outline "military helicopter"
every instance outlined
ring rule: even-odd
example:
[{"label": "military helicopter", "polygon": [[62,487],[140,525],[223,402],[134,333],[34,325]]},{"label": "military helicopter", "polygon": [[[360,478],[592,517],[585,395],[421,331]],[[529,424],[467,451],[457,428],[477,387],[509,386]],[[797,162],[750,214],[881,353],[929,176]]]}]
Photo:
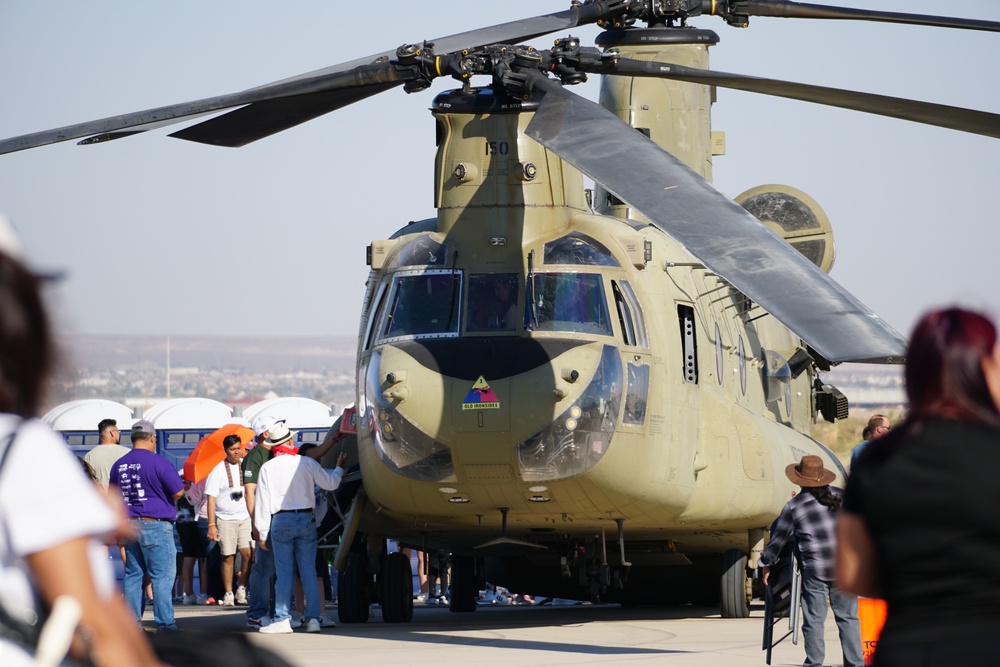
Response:
[{"label": "military helicopter", "polygon": [[[179,138],[235,147],[396,86],[417,92],[440,75],[459,79],[462,89],[437,96],[436,218],[416,222],[369,246],[371,273],[362,313],[358,358],[359,456],[364,490],[354,498],[341,551],[340,619],[364,621],[372,598],[382,601],[385,621],[407,621],[412,611],[408,565],[395,554],[385,554],[385,538],[454,553],[451,609],[470,611],[481,579],[540,594],[635,603],[651,591],[686,600],[720,590],[723,616],[745,616],[766,527],[791,493],[782,468],[806,453],[818,453],[834,468],[837,459],[804,434],[817,413],[831,420],[846,415],[846,399],[817,378],[817,372],[844,361],[898,362],[905,343],[892,328],[826,276],[833,259],[832,232],[823,212],[806,194],[779,186],[750,191],[732,202],[709,186],[712,155],[721,148],[708,123],[713,86],[729,86],[869,111],[997,137],[999,117],[991,114],[709,71],[706,51],[719,37],[686,21],[713,13],[738,26],[759,15],[813,16],[821,14],[997,31],[996,23],[823,8],[792,3],[619,1],[574,4],[569,10],[412,45],[236,94],[86,123],[0,142],[0,153],[78,137],[93,144],[229,108],[237,110],[174,133]],[[567,36],[544,51],[520,45],[538,36],[596,22],[607,28],[594,50]],[[607,74],[599,107],[564,88],[590,74]],[[597,185],[587,198],[584,174]]]}]

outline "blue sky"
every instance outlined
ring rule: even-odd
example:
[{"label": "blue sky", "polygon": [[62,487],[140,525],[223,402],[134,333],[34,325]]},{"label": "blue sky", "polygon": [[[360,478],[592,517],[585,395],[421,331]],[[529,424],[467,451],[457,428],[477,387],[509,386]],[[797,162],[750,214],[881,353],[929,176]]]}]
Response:
[{"label": "blue sky", "polygon": [[[103,145],[79,147],[70,142],[0,157],[0,208],[19,226],[35,266],[67,270],[68,278],[53,294],[60,328],[67,332],[181,334],[355,334],[366,275],[365,246],[373,239],[386,238],[408,221],[432,216],[433,121],[427,109],[434,93],[452,86],[439,80],[430,91],[415,95],[392,91],[241,149],[214,148],[168,138],[163,130]],[[0,4],[0,138],[122,113],[232,92],[413,42],[568,7],[568,0],[523,0],[413,3],[394,0],[356,5],[343,16],[343,2],[260,3],[230,0],[162,3],[100,0],[64,2]],[[920,312],[933,305],[958,301],[1000,314],[1000,267],[995,190],[1000,186],[1000,140],[722,89],[713,111],[713,128],[727,132],[727,155],[715,159],[715,186],[731,196],[763,183],[786,183],[810,193],[826,210],[834,226],[838,257],[832,276],[905,335]],[[999,112],[1000,34],[849,22],[755,18],[745,31],[708,16],[693,23],[717,31],[723,41],[710,52],[715,69],[887,94]],[[927,0],[850,1],[842,5],[933,14],[958,6],[965,17],[1000,21],[1000,5],[982,0],[953,5]],[[572,32],[590,41],[599,29],[586,27]],[[581,90],[596,98],[597,78]]]}]

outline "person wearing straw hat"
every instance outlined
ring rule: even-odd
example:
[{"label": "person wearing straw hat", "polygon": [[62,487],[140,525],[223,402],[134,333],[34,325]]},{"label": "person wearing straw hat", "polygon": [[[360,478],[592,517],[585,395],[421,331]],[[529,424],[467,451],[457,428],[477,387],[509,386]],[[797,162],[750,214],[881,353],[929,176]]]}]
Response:
[{"label": "person wearing straw hat", "polygon": [[[274,456],[260,468],[254,522],[258,532],[259,546],[262,551],[273,550],[275,573],[275,613],[272,624],[260,627],[259,632],[267,634],[292,633],[290,606],[296,563],[301,574],[314,571],[317,546],[316,522],[314,514],[316,486],[328,491],[338,488],[343,476],[346,453],[339,453],[335,470],[327,470],[307,454],[299,457],[293,434],[283,422],[270,429],[267,441]],[[305,632],[321,632],[318,584],[315,577],[303,576],[302,581],[306,603]]]},{"label": "person wearing straw hat", "polygon": [[828,600],[837,624],[845,667],[862,667],[864,663],[862,651],[857,596],[839,590],[833,586],[833,567],[837,518],[843,495],[842,489],[830,486],[836,477],[835,473],[826,469],[820,456],[806,455],[797,463],[789,464],[785,470],[787,478],[802,489],[784,507],[772,526],[769,541],[760,560],[764,572],[763,581],[767,586],[771,567],[776,564],[785,545],[793,538],[801,562],[802,580],[803,633],[806,653],[805,667],[821,667],[824,663],[825,652],[824,631]]}]

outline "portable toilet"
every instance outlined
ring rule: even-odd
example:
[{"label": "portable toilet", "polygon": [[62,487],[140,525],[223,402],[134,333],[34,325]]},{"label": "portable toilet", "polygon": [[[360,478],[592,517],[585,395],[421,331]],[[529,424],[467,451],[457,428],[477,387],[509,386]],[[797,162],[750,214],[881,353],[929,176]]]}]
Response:
[{"label": "portable toilet", "polygon": [[310,442],[321,443],[332,425],[341,414],[339,406],[330,406],[305,397],[280,397],[263,400],[250,406],[244,410],[244,417],[251,425],[258,416],[269,414],[279,419],[284,419],[287,427],[296,433],[296,442],[300,444]]},{"label": "portable toilet", "polygon": [[[116,419],[119,430],[126,435],[135,421],[132,409],[120,403],[104,399],[80,399],[61,404],[52,409],[42,417],[42,421],[64,437],[69,447],[76,455],[82,456],[99,443],[98,423],[107,418]],[[127,435],[124,445],[128,445]]]},{"label": "portable toilet", "polygon": [[143,418],[152,423],[156,431],[157,441],[157,452],[169,460],[176,469],[180,469],[188,456],[202,438],[227,423],[234,422],[243,423],[243,420],[233,417],[233,408],[212,399],[200,398],[177,398],[158,403],[146,411]]}]

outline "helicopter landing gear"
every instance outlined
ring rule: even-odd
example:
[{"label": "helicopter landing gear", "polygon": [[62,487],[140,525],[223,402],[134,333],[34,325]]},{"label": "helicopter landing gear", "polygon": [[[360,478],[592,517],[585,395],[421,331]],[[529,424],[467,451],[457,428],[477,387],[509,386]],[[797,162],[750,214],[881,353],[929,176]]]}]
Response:
[{"label": "helicopter landing gear", "polygon": [[411,622],[413,615],[413,584],[410,560],[404,553],[395,552],[387,555],[383,561],[381,586],[382,598],[382,613],[384,622],[391,623],[400,623]]},{"label": "helicopter landing gear", "polygon": [[723,554],[722,569],[720,580],[720,610],[722,618],[749,618],[749,606],[751,591],[750,581],[747,575],[747,555],[738,549],[730,549]]},{"label": "helicopter landing gear", "polygon": [[[345,567],[338,575],[338,617],[341,623],[363,623],[368,622],[371,598],[370,576],[368,572],[368,557],[364,551],[358,551],[348,554]],[[407,571],[409,567],[407,562]]]}]

